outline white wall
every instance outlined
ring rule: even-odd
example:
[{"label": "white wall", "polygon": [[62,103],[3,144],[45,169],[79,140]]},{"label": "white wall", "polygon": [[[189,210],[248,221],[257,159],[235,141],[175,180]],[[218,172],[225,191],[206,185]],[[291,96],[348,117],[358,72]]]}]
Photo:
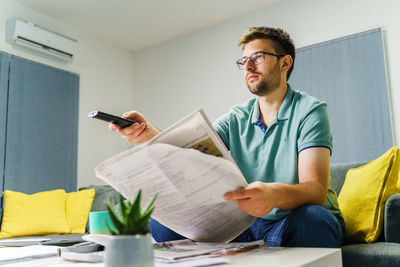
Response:
[{"label": "white wall", "polygon": [[[80,76],[79,115],[78,150],[78,186],[102,183],[99,179],[94,176],[94,167],[102,161],[115,154],[130,147],[113,133],[108,131],[107,124],[87,118],[87,113],[92,110],[98,109],[117,114],[121,114],[128,107],[132,107],[132,54],[127,50],[119,48],[99,40],[87,33],[80,32],[79,29],[72,28],[53,18],[7,0],[0,0],[0,51],[6,52],[38,62],[75,73]],[[32,53],[18,49],[5,42],[5,21],[12,16],[26,21],[32,21],[42,27],[76,39],[79,43],[78,54],[73,63],[63,63],[44,57],[37,53]]]},{"label": "white wall", "polygon": [[[241,55],[241,49],[236,46],[236,42],[247,27],[258,25],[278,26],[287,30],[292,36],[298,48],[304,46],[355,33],[380,26],[385,30],[386,43],[396,144],[400,143],[400,76],[396,75],[400,70],[400,20],[397,13],[400,9],[400,2],[396,0],[339,0],[335,1],[321,0],[289,0],[230,21],[135,53],[132,60],[131,52],[98,40],[93,36],[70,27],[57,20],[7,0],[0,0],[0,50],[9,53],[79,74],[80,82],[78,165],[78,186],[102,183],[94,177],[93,168],[103,160],[129,147],[117,134],[109,132],[103,123],[87,119],[87,112],[98,108],[118,115],[129,109],[137,109],[143,112],[153,123],[161,128],[165,128],[198,107],[203,107],[212,121],[232,106],[251,97],[245,85],[241,74],[234,63]],[[64,64],[30,53],[16,49],[4,41],[5,20],[12,17],[33,21],[38,25],[79,40],[79,53],[73,63]]]},{"label": "white wall", "polygon": [[383,28],[385,33],[386,49],[394,126],[396,145],[400,143],[400,76],[395,74],[400,73],[400,21],[398,14],[400,7],[400,0],[339,0],[335,1],[323,0],[288,0],[230,21],[135,53],[134,58],[133,84],[134,88],[134,107],[144,113],[150,121],[161,128],[165,128],[191,111],[202,106],[212,121],[226,111],[234,104],[245,101],[251,96],[248,92],[240,72],[234,63],[236,59],[241,58],[241,49],[236,46],[237,41],[245,29],[250,26],[269,26],[280,27],[288,31],[294,40],[297,48],[379,27]]}]

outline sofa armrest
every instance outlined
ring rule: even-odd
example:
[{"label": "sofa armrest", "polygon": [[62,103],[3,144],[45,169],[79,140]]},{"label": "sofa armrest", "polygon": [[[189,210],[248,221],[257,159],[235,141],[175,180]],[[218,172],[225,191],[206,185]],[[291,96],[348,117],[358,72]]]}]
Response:
[{"label": "sofa armrest", "polygon": [[393,242],[400,243],[400,194],[396,194],[391,196],[390,196],[386,202],[385,206],[384,223],[384,233],[385,241],[389,242]]}]

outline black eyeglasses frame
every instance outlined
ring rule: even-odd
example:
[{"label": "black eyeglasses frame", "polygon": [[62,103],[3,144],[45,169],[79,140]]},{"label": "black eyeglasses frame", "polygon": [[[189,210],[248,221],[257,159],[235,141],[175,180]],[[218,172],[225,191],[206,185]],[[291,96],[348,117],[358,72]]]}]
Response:
[{"label": "black eyeglasses frame", "polygon": [[[264,62],[265,62],[265,57],[264,57],[262,62],[256,62],[256,60],[254,56],[260,53],[264,54],[262,55],[267,55],[274,56],[278,58],[285,56],[286,55],[280,54],[276,54],[268,52],[262,51],[259,51],[255,52],[248,57],[243,57],[240,59],[236,61],[236,63],[239,69],[242,70],[244,69],[244,65],[245,65],[248,59],[250,59],[253,64],[260,64]],[[246,58],[246,61],[244,62],[243,63],[243,58]]]}]

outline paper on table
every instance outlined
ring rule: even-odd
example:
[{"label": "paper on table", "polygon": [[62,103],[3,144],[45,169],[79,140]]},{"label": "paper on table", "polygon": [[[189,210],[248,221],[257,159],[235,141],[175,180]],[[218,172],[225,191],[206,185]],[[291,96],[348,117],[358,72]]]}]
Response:
[{"label": "paper on table", "polygon": [[28,260],[41,258],[48,257],[52,257],[57,255],[57,246],[49,246],[36,245],[32,246],[19,247],[1,248],[0,251],[0,264],[10,263],[18,261]]},{"label": "paper on table", "polygon": [[50,239],[51,238],[33,237],[27,237],[25,238],[14,238],[0,239],[0,246],[15,246],[17,247],[22,246],[37,245],[44,241],[49,241]]},{"label": "paper on table", "polygon": [[155,258],[154,263],[154,267],[186,267],[213,266],[221,264],[224,264],[229,262],[229,260],[225,258],[213,256],[196,256],[198,257],[187,258],[179,260],[170,261],[166,261],[161,259]]},{"label": "paper on table", "polygon": [[[213,247],[208,246],[204,247],[199,246],[196,242],[191,240],[185,239],[183,240],[179,240],[166,242],[162,242],[154,244],[154,257],[157,258],[172,261],[179,259],[197,256],[211,253],[219,250],[222,248],[213,246]],[[227,244],[221,243],[225,245]]]},{"label": "paper on table", "polygon": [[[129,200],[133,200],[138,190],[142,189],[143,203],[149,203],[155,193],[159,193],[155,204],[156,208],[152,217],[174,231],[192,240],[207,242],[229,242],[245,230],[255,221],[255,217],[250,216],[239,208],[235,202],[228,202],[223,199],[224,193],[238,189],[247,185],[246,181],[219,137],[211,125],[203,112],[199,110],[169,128],[146,144],[132,148],[102,163],[95,169],[96,176],[108,183]],[[223,156],[221,157],[212,156],[205,153]],[[197,150],[184,148],[196,148]]]},{"label": "paper on table", "polygon": [[154,257],[159,259],[163,259],[166,261],[174,262],[179,259],[183,259],[206,254],[213,254],[210,256],[222,255],[226,255],[234,252],[247,251],[264,245],[264,240],[259,240],[252,242],[236,242],[227,244],[225,243],[213,243],[195,242],[191,240],[186,239],[182,240],[178,240],[165,242],[154,243]]}]

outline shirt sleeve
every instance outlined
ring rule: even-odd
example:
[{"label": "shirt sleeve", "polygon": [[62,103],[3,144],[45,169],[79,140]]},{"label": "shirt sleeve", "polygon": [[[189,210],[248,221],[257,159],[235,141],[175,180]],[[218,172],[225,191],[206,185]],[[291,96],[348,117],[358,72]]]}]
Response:
[{"label": "shirt sleeve", "polygon": [[223,115],[213,122],[213,126],[214,128],[221,138],[228,150],[230,150],[229,141],[229,113]]},{"label": "shirt sleeve", "polygon": [[317,104],[307,113],[303,119],[300,124],[297,143],[298,149],[298,153],[305,149],[312,147],[325,147],[329,149],[331,154],[333,148],[332,137],[326,103],[322,102],[322,103]]}]

